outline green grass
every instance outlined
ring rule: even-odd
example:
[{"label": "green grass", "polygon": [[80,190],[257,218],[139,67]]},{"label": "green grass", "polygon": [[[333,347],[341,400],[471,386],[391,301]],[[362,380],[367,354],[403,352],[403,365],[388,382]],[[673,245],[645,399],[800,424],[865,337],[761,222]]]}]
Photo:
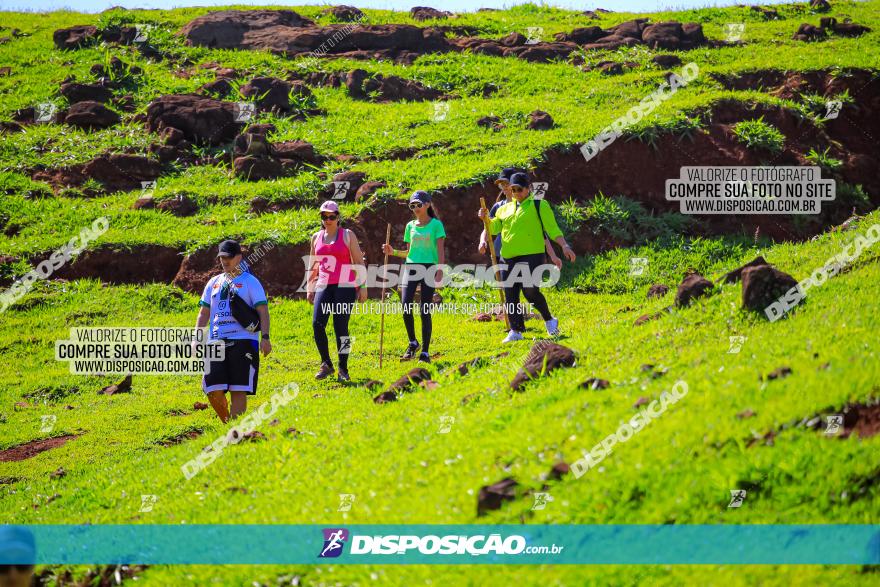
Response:
[{"label": "green grass", "polygon": [[[0,119],[17,109],[45,102],[65,106],[57,85],[69,75],[89,82],[91,64],[107,62],[112,54],[143,69],[143,75],[129,76],[129,85],[117,94],[131,93],[139,113],[158,95],[193,91],[215,77],[209,70],[178,63],[186,58],[196,64],[213,62],[242,71],[242,81],[257,75],[286,76],[286,72],[303,68],[343,71],[358,67],[375,74],[403,76],[456,95],[444,120],[434,120],[434,103],[377,104],[349,99],[344,89],[315,88],[315,104],[328,114],[297,121],[266,114],[257,119],[278,126],[270,140],[307,140],[331,160],[321,170],[307,171],[297,177],[253,184],[232,177],[228,166],[215,169],[168,170],[159,180],[157,197],[186,191],[200,203],[218,196],[230,199],[222,205],[243,210],[253,196],[310,203],[319,181],[314,173],[356,169],[388,184],[388,195],[469,185],[495,175],[500,167],[537,160],[547,149],[572,147],[587,141],[660,85],[665,74],[649,62],[655,51],[640,47],[588,54],[588,62],[606,59],[637,62],[641,66],[618,77],[583,71],[567,63],[537,64],[517,59],[455,53],[423,56],[410,66],[374,61],[284,59],[266,52],[221,50],[187,47],[173,32],[208,8],[191,8],[166,11],[133,11],[96,15],[56,12],[38,16],[30,13],[3,13],[6,24],[31,34],[0,46],[0,62],[12,67],[11,75],[0,78]],[[0,189],[6,192],[0,211],[26,230],[18,237],[0,236],[0,251],[29,254],[54,249],[81,226],[79,219],[94,219],[109,209],[119,214],[120,231],[108,233],[106,242],[168,244],[191,250],[218,236],[198,222],[219,215],[209,204],[194,218],[127,213],[133,194],[115,194],[93,200],[74,198],[54,210],[23,196],[30,189],[46,190],[26,179],[31,169],[84,163],[103,152],[144,152],[158,138],[145,132],[129,115],[117,127],[90,133],[56,125],[29,126],[25,132],[0,137]],[[766,21],[746,7],[715,8],[649,14],[649,18],[701,22],[708,39],[723,39],[726,22],[746,22],[745,45],[676,52],[684,62],[695,61],[701,74],[627,134],[652,144],[663,131],[686,137],[700,124],[697,114],[721,99],[747,100],[793,107],[793,103],[756,91],[726,91],[711,76],[764,69],[844,71],[849,68],[875,68],[880,59],[878,1],[835,4],[835,8],[875,31],[854,39],[834,38],[821,43],[800,43],[789,38],[799,22],[819,20],[800,5],[779,6],[782,20]],[[554,33],[596,23],[576,12],[524,4],[505,11],[466,14],[436,24],[476,27],[486,36],[499,36],[540,26],[549,40]],[[123,22],[150,23],[149,40],[172,58],[152,63],[133,47],[95,46],[65,53],[52,48],[51,34],[56,28],[84,23],[119,24]],[[222,220],[230,232],[264,240],[274,228],[240,214]],[[558,124],[549,131],[526,131],[527,114],[536,109],[548,110]],[[413,22],[407,13],[367,10],[370,22]],[[477,126],[475,121],[484,115],[498,115],[507,128],[495,133]],[[626,13],[604,14],[597,23],[605,28],[636,16]],[[326,24],[331,20],[317,7],[296,7],[302,14]],[[402,148],[418,148],[417,156],[404,160],[389,160],[384,156]],[[342,165],[331,157],[350,154],[366,161]],[[821,118],[825,110],[813,112],[809,102],[798,103],[810,117]],[[485,99],[481,89],[491,83],[499,90]],[[41,229],[44,223],[59,228],[47,236]],[[76,205],[76,222],[64,211]],[[206,150],[206,154],[228,152],[227,148]],[[303,240],[305,232],[297,232],[290,241]]]},{"label": "green grass", "polygon": [[753,120],[741,121],[734,126],[733,131],[738,140],[751,149],[762,150],[775,154],[781,152],[784,146],[785,137],[776,127],[763,121],[763,117]]},{"label": "green grass", "polygon": [[[782,429],[771,445],[748,446],[748,440],[818,413],[831,413],[849,402],[870,400],[880,394],[880,375],[873,338],[880,312],[874,286],[880,278],[880,252],[868,249],[850,271],[813,290],[790,318],[774,324],[740,309],[740,285],[724,286],[718,295],[640,327],[632,326],[636,316],[669,304],[670,298],[645,301],[647,285],[659,281],[673,285],[696,257],[709,277],[760,254],[800,279],[840,250],[856,233],[828,233],[809,243],[719,249],[721,241],[706,241],[696,253],[652,243],[653,250],[636,251],[650,259],[644,276],[625,277],[621,250],[594,258],[592,268],[620,291],[583,295],[569,289],[552,292],[549,298],[565,332],[561,342],[579,352],[578,365],[529,384],[524,393],[511,393],[507,386],[530,344],[511,346],[511,357],[460,377],[453,366],[472,357],[496,354],[502,333],[499,323],[476,323],[454,315],[436,316],[433,373],[440,386],[432,392],[420,390],[391,405],[377,406],[363,387],[313,381],[308,373],[318,366],[310,335],[310,306],[302,301],[270,300],[275,350],[262,367],[258,404],[290,381],[301,385],[299,398],[278,412],[278,426],[261,425],[268,441],[234,446],[191,481],[185,481],[179,467],[226,430],[209,412],[191,412],[192,402],[203,400],[195,377],[135,377],[133,393],[107,397],[95,393],[114,378],[72,376],[54,358],[52,341],[64,337],[74,324],[190,326],[195,314],[195,297],[165,285],[104,287],[92,281],[42,283],[6,316],[0,328],[0,359],[17,367],[0,374],[0,395],[4,406],[3,447],[38,438],[42,414],[59,418],[51,434],[84,433],[79,439],[22,463],[0,463],[0,475],[22,478],[0,489],[5,521],[25,523],[478,523],[876,523],[877,485],[856,491],[880,469],[876,438],[838,440],[800,426]],[[478,487],[511,475],[526,487],[536,488],[557,459],[572,461],[628,418],[638,397],[655,398],[680,378],[690,383],[690,393],[676,406],[582,478],[551,483],[554,502],[545,511],[532,512],[530,500],[518,500],[483,518],[475,517]],[[441,571],[479,585],[514,573],[558,583],[661,581],[716,582],[715,571],[707,567],[472,569]],[[353,319],[354,351],[351,368],[356,383],[373,377],[389,383],[409,367],[394,358],[406,341],[399,316],[387,319],[385,367],[377,369],[379,319],[359,315]],[[293,572],[312,585],[329,579],[361,582],[373,571],[392,584],[420,583],[439,569],[405,569],[233,567],[223,571],[222,585],[256,580],[274,584],[274,578]],[[856,568],[784,568],[779,573],[747,567],[731,581],[782,584],[794,575],[810,582],[838,578],[849,584],[868,583]],[[200,584],[217,575],[216,568],[150,568],[142,578],[143,584]],[[726,509],[730,488],[753,487],[742,509]],[[156,442],[196,428],[205,435],[167,448]],[[577,384],[595,375],[613,384],[605,391],[580,390]],[[351,512],[337,513],[340,492],[357,495]],[[152,513],[138,513],[142,493],[159,496]],[[762,377],[779,366],[790,366],[792,376],[769,382]],[[748,337],[739,355],[726,352],[732,335]],[[456,418],[450,434],[438,435],[441,415]],[[37,400],[32,407],[11,409],[12,404],[30,393]],[[667,372],[656,380],[640,368],[648,362]],[[880,220],[876,211],[858,225],[857,234]],[[477,300],[493,301],[492,290],[473,291]],[[755,418],[740,420],[734,416],[747,408],[756,411]],[[48,476],[61,465],[69,474],[60,480]],[[292,425],[303,433],[294,439],[281,432]],[[540,323],[530,322],[529,338],[540,336]]]}]

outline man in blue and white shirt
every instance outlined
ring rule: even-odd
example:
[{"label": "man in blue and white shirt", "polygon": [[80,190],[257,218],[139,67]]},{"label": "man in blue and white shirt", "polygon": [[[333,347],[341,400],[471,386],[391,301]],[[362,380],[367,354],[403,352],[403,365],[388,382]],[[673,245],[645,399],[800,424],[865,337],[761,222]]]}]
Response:
[{"label": "man in blue and white shirt", "polygon": [[[209,361],[202,382],[203,389],[216,413],[224,423],[246,412],[248,395],[255,395],[259,368],[259,350],[265,356],[271,352],[268,305],[264,289],[258,279],[243,268],[241,247],[237,241],[227,240],[220,243],[218,256],[223,272],[210,279],[206,285],[199,303],[200,308],[196,328],[209,327],[209,341],[221,341],[225,348],[225,355],[222,361]],[[259,332],[249,332],[232,316],[230,291],[258,312],[261,327]],[[224,394],[230,392],[230,407]]]}]

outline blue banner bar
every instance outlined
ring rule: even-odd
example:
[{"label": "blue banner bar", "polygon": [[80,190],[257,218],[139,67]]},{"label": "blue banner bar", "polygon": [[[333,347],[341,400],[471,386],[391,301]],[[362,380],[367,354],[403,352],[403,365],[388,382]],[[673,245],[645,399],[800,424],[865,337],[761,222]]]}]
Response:
[{"label": "blue banner bar", "polygon": [[0,564],[323,564],[716,564],[880,564],[880,525],[359,525],[337,526],[301,525],[47,525],[13,526],[0,526]]}]

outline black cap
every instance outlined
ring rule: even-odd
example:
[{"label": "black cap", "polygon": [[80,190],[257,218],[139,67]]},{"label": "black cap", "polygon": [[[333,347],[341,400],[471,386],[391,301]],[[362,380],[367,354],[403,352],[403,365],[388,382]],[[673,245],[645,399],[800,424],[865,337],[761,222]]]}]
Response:
[{"label": "black cap", "polygon": [[517,168],[511,167],[502,169],[495,181],[496,185],[500,181],[505,181],[509,182],[511,178],[515,173],[522,172],[522,170]]},{"label": "black cap", "polygon": [[409,203],[415,202],[419,202],[423,204],[427,204],[431,203],[431,196],[426,192],[422,190],[418,190],[413,192],[409,199]]},{"label": "black cap", "polygon": [[231,257],[241,254],[241,248],[238,242],[234,240],[224,240],[219,246],[218,252],[218,256]]},{"label": "black cap", "polygon": [[519,172],[513,174],[510,180],[511,185],[515,185],[519,187],[523,187],[528,188],[530,184],[528,175],[525,173]]}]

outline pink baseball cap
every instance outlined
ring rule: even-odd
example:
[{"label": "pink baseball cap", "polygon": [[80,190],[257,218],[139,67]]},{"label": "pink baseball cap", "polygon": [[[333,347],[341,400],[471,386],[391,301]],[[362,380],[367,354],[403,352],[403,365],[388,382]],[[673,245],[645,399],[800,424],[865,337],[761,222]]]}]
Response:
[{"label": "pink baseball cap", "polygon": [[339,213],[339,208],[336,202],[332,201],[325,201],[320,207],[320,212],[326,212]]}]

